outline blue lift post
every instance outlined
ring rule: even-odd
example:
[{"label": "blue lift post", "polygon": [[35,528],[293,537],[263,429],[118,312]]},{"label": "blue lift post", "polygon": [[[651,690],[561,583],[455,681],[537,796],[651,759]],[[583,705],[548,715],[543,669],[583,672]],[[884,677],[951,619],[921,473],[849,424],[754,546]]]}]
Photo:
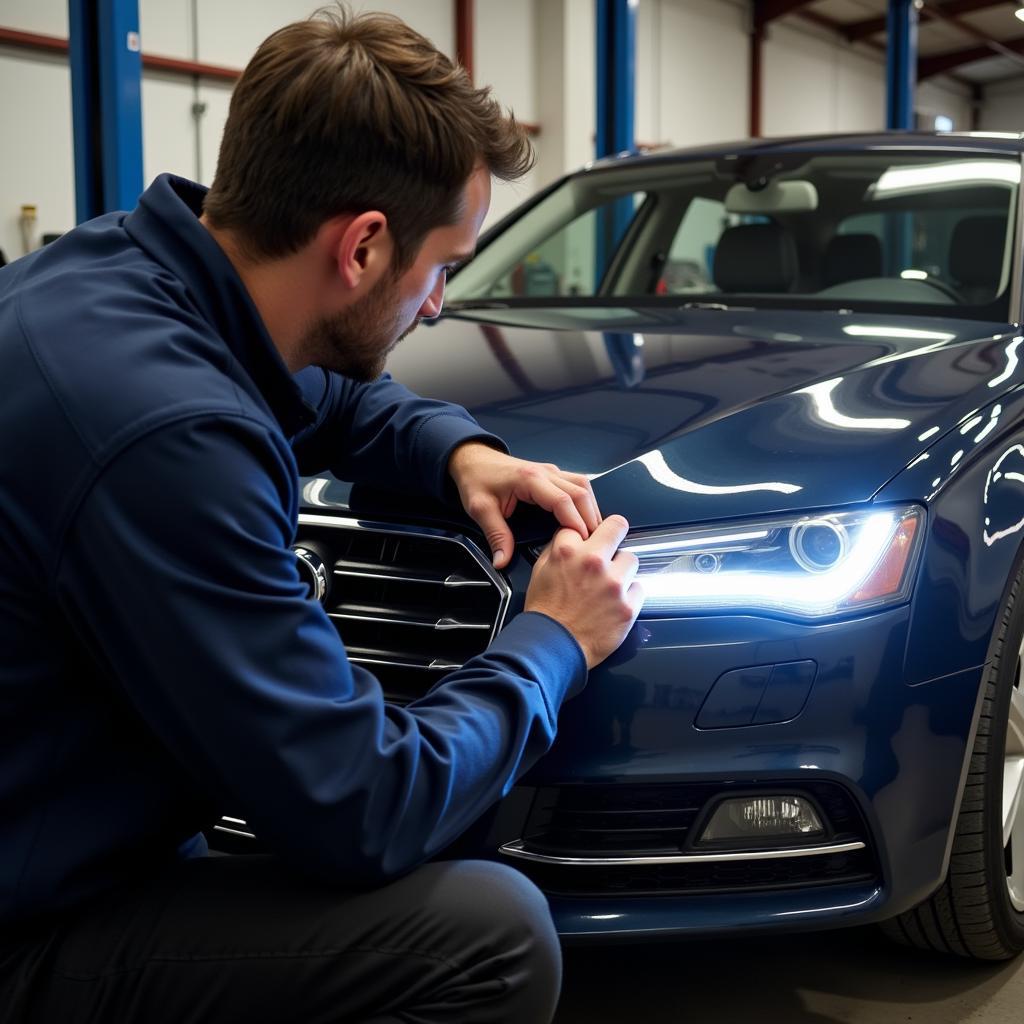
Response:
[{"label": "blue lift post", "polygon": [[[918,7],[914,0],[889,0],[887,19],[887,129],[908,131],[914,128],[914,101],[916,86]],[[894,274],[913,266],[913,223],[911,214],[905,213],[886,217],[887,232],[888,266],[887,273]]]},{"label": "blue lift post", "polygon": [[596,92],[597,109],[596,154],[598,158],[634,149],[635,97],[635,49],[636,29],[635,24],[637,0],[596,0],[597,75]]},{"label": "blue lift post", "polygon": [[[595,146],[597,158],[635,150],[635,89],[636,11],[638,0],[596,0],[596,96],[597,118]],[[632,195],[624,197],[596,210],[595,267],[595,291],[599,288],[611,258],[626,231],[634,213]],[[617,376],[623,386],[634,386],[643,380],[644,366],[636,335],[616,332],[604,332],[604,344]]]},{"label": "blue lift post", "polygon": [[141,50],[139,32],[138,0],[69,0],[69,51],[71,75],[77,222],[82,222],[107,211],[134,208],[142,189]]},{"label": "blue lift post", "polygon": [[916,81],[918,10],[914,0],[889,0],[887,19],[887,128],[891,130],[911,130],[914,126],[914,98]]},{"label": "blue lift post", "polygon": [[[596,0],[596,127],[595,146],[597,158],[635,150],[635,85],[636,11],[638,0]],[[625,197],[596,212],[595,289],[599,285],[607,264],[633,215],[632,197]]]}]

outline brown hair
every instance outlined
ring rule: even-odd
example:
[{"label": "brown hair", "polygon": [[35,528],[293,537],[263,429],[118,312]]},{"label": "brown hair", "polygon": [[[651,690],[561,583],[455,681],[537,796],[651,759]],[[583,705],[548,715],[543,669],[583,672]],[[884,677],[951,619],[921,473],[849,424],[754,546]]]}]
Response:
[{"label": "brown hair", "polygon": [[463,187],[479,163],[504,181],[521,177],[532,165],[533,153],[523,127],[501,109],[487,88],[474,88],[465,71],[397,17],[383,14],[353,15],[341,6],[320,10],[308,20],[286,26],[265,39],[245,69],[232,95],[214,182],[203,208],[213,227],[235,230],[246,257],[266,260],[294,252],[310,240],[325,220],[343,213],[380,209],[387,217],[398,270],[411,264],[427,232],[456,221]]}]

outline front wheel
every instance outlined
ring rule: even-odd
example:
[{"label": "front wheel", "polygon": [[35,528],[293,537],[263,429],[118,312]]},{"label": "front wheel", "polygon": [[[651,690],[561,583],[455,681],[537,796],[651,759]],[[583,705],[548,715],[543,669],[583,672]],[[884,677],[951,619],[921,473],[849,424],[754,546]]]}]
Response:
[{"label": "front wheel", "polygon": [[957,825],[948,874],[941,888],[923,904],[881,925],[887,936],[912,946],[986,960],[1009,959],[1024,950],[1024,684],[1021,679],[1024,662],[1024,568],[1017,574],[1000,614],[990,661],[985,673],[983,705]]}]

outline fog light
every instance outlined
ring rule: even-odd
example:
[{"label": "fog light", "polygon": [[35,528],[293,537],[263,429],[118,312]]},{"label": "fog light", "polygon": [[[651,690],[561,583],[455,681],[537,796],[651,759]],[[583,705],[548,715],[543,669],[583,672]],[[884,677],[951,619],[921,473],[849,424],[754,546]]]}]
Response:
[{"label": "fog light", "polygon": [[725,800],[716,809],[701,836],[700,842],[746,839],[811,836],[824,834],[822,822],[810,802],[804,798],[791,795],[751,796]]}]

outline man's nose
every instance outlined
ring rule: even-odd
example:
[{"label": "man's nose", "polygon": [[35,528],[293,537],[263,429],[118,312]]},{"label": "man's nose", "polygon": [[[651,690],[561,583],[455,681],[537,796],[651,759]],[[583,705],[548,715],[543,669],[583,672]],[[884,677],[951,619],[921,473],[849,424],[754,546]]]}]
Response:
[{"label": "man's nose", "polygon": [[434,287],[429,294],[420,309],[418,315],[419,319],[434,319],[440,315],[443,305],[446,280],[446,275],[443,271],[438,277]]}]

